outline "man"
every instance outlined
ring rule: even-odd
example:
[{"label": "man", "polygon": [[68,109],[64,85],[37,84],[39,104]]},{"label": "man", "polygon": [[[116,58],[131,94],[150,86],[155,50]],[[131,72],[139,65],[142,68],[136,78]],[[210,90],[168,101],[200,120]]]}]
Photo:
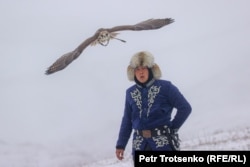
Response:
[{"label": "man", "polygon": [[[164,80],[160,80],[161,75],[161,71],[158,65],[154,62],[154,58],[152,54],[145,51],[136,53],[132,58],[127,70],[128,78],[131,81],[135,81],[134,85],[127,89],[124,113],[116,146],[116,155],[119,160],[123,160],[124,151],[133,129],[134,131],[133,136],[132,151],[133,157],[136,150],[179,150],[179,140],[177,131],[185,121],[191,112],[191,106],[177,88],[171,82]],[[177,109],[175,116],[171,119],[171,115],[174,108]]]}]

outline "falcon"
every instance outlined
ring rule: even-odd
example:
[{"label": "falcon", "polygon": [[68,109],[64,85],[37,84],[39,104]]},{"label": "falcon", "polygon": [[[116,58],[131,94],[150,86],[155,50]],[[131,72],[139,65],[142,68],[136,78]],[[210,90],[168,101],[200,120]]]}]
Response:
[{"label": "falcon", "polygon": [[80,56],[84,49],[90,45],[93,46],[97,44],[99,44],[103,46],[107,46],[108,45],[110,40],[114,39],[118,40],[122,42],[126,42],[126,41],[115,37],[119,34],[116,32],[121,31],[129,30],[133,31],[150,30],[158,29],[174,22],[174,19],[169,18],[165,18],[163,19],[149,19],[138,23],[134,25],[128,25],[116,26],[112,28],[101,28],[96,31],[94,35],[88,38],[84,41],[74,50],[61,56],[46,70],[45,74],[49,75],[50,74],[57,72],[64,69],[65,68],[73,61]]}]

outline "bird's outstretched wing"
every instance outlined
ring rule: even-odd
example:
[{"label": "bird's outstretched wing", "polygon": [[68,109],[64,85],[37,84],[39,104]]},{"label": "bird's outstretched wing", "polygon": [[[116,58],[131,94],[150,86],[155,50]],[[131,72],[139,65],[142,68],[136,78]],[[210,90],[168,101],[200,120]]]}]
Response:
[{"label": "bird's outstretched wing", "polygon": [[66,67],[74,60],[80,56],[80,55],[87,46],[92,45],[98,44],[98,43],[104,46],[108,45],[110,39],[117,39],[123,42],[125,42],[126,41],[117,38],[115,37],[119,34],[114,32],[119,31],[129,30],[134,31],[149,30],[158,29],[169,24],[174,22],[174,20],[170,18],[166,18],[164,19],[151,19],[138,23],[134,25],[130,25],[116,26],[112,28],[102,28],[97,30],[95,34],[91,37],[87,39],[82,43],[74,50],[70,52],[63,55],[59,58],[46,70],[45,74],[51,74],[64,69]]}]

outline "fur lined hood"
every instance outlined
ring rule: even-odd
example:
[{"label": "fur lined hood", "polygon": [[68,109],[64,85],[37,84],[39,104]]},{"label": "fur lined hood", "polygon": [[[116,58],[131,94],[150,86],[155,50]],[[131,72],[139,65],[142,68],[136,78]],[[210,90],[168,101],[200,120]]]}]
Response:
[{"label": "fur lined hood", "polygon": [[154,62],[154,58],[152,54],[146,51],[141,51],[132,56],[129,66],[127,68],[127,72],[128,80],[130,81],[134,81],[134,69],[140,66],[142,66],[150,68],[152,70],[154,79],[160,79],[161,77],[161,71],[159,66]]}]

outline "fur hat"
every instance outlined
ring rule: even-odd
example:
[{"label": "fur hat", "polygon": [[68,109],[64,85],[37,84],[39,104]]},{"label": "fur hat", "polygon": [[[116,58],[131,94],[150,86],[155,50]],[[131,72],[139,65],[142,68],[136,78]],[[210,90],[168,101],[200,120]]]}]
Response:
[{"label": "fur hat", "polygon": [[129,66],[127,68],[127,72],[128,80],[133,81],[134,81],[134,69],[140,66],[147,67],[151,69],[153,74],[154,79],[160,79],[161,77],[161,71],[159,67],[155,62],[154,64],[154,58],[152,54],[146,51],[141,51],[132,56]]}]

